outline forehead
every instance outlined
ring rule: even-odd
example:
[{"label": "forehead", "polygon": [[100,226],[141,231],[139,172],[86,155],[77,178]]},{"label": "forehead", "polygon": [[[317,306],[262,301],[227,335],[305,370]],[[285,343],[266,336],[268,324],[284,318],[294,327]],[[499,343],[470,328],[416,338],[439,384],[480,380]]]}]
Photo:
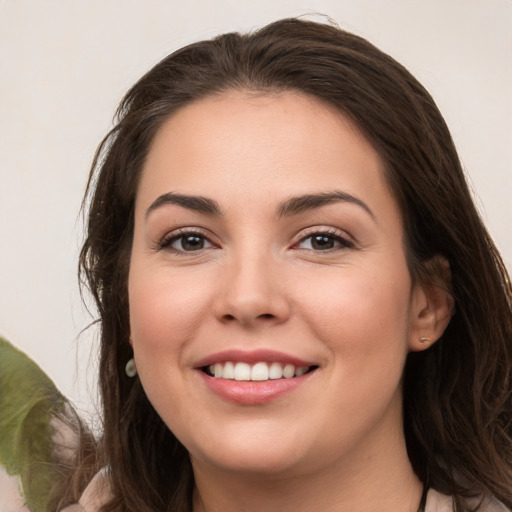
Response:
[{"label": "forehead", "polygon": [[384,176],[382,159],[368,141],[347,117],[325,103],[304,94],[289,91],[270,94],[254,93],[243,91],[231,91],[197,101],[181,109],[166,120],[156,134],[149,151],[140,181],[137,201],[148,204],[160,194],[171,191],[240,200],[271,201],[279,196],[318,192],[333,189],[366,196],[390,195]]}]

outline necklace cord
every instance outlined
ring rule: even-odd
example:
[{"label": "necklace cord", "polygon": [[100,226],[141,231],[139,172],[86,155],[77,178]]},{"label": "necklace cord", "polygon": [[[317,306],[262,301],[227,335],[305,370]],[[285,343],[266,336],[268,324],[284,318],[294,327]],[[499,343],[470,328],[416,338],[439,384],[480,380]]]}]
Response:
[{"label": "necklace cord", "polygon": [[418,512],[425,512],[426,501],[429,488],[427,483],[425,482],[423,489],[421,498],[418,510]]}]

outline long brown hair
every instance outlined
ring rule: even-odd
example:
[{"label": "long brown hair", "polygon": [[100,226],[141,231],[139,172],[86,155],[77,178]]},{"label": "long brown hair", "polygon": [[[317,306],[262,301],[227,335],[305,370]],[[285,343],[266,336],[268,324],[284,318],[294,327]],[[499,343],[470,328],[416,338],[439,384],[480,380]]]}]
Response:
[{"label": "long brown hair", "polygon": [[100,383],[104,413],[103,458],[109,467],[113,497],[105,511],[190,511],[193,474],[188,454],[151,406],[138,379],[127,378],[123,369],[130,356],[127,280],[133,231],[133,213],[138,181],[151,141],[164,120],[180,108],[203,97],[233,89],[264,91],[297,90],[326,102],[353,120],[385,161],[387,178],[402,212],[406,233],[408,262],[413,279],[437,281],[432,260],[442,255],[451,265],[451,288],[457,311],[441,339],[428,350],[408,355],[404,376],[404,428],[410,460],[419,477],[438,491],[454,495],[457,510],[465,510],[464,498],[476,493],[493,495],[512,508],[511,370],[512,364],[512,289],[505,267],[474,206],[451,136],[431,96],[404,67],[363,39],[333,26],[286,18],[247,35],[232,33],[182,48],[161,61],[132,87],[119,106],[115,127],[102,142],[95,156],[84,204],[88,204],[87,232],[80,259],[81,276],[96,300],[101,328]]}]

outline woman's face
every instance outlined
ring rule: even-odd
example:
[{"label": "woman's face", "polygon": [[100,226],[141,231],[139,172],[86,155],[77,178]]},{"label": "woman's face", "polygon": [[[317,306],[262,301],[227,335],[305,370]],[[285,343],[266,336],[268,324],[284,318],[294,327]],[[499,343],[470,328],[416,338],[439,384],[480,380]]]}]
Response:
[{"label": "woman's face", "polygon": [[291,475],[381,455],[403,442],[400,382],[410,340],[417,335],[415,322],[422,305],[422,291],[412,284],[406,263],[401,215],[385,181],[382,162],[373,148],[345,117],[316,100],[298,93],[262,94],[231,92],[192,103],[168,119],[157,133],[144,166],[136,200],[135,229],[129,277],[131,335],[138,372],[149,399],[166,424],[189,450],[195,471],[207,468]]}]

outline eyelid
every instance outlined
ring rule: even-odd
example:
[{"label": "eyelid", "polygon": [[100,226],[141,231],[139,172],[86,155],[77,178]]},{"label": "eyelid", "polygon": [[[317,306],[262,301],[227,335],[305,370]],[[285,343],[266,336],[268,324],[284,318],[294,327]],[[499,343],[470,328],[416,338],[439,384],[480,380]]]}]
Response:
[{"label": "eyelid", "polygon": [[[171,248],[173,241],[183,236],[197,235],[205,239],[213,247],[217,247],[220,245],[214,241],[211,234],[202,228],[194,226],[189,227],[181,227],[170,231],[160,238],[155,245],[156,250],[171,250],[178,254],[182,254],[195,252],[199,252],[201,250],[195,251],[183,251]],[[209,247],[203,249],[209,249]]]},{"label": "eyelid", "polygon": [[[322,226],[311,226],[300,231],[294,238],[291,249],[300,250],[299,244],[308,238],[314,235],[321,235],[336,239],[343,246],[335,249],[328,249],[316,252],[326,252],[354,248],[356,244],[351,236],[344,231],[337,228]],[[155,246],[155,250],[173,250],[171,246],[174,240],[178,239],[182,236],[193,235],[197,235],[204,238],[213,248],[219,248],[219,242],[214,240],[214,238],[210,232],[197,226],[191,226],[189,227],[181,227],[170,231],[156,241]],[[181,254],[196,252],[196,251],[183,251],[174,249],[174,252]],[[304,249],[302,250],[312,251],[312,249]],[[206,247],[205,249],[209,249],[212,247]],[[199,249],[198,252],[204,249]]]},{"label": "eyelid", "polygon": [[[336,239],[339,242],[344,246],[337,249],[329,249],[322,251],[316,251],[319,252],[327,252],[345,249],[355,248],[356,244],[352,237],[344,231],[336,228],[324,226],[313,226],[303,230],[297,234],[293,243],[292,249],[301,250],[301,248],[297,246],[302,242],[314,235],[321,235]],[[311,251],[311,249],[302,249],[305,250]]]}]

